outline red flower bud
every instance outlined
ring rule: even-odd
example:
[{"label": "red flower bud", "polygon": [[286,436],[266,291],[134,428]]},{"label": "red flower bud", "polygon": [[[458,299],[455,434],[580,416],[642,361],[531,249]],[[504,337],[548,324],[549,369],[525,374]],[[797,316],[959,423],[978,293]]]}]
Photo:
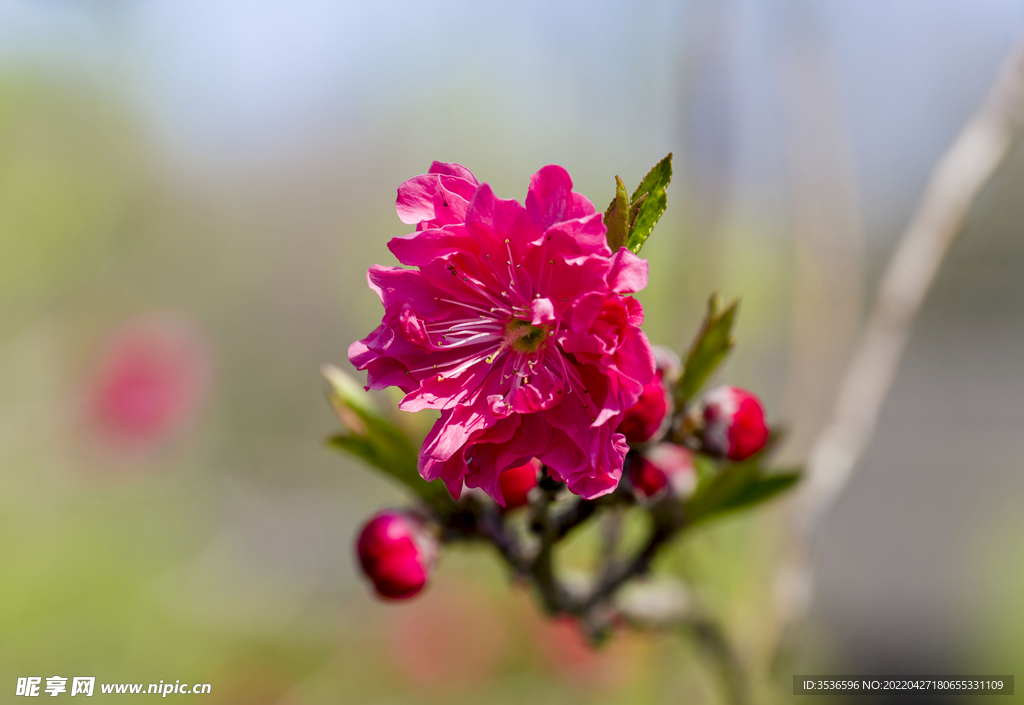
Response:
[{"label": "red flower bud", "polygon": [[666,391],[662,382],[662,372],[657,372],[653,380],[645,386],[638,401],[626,411],[617,429],[618,432],[623,434],[629,443],[641,443],[649,440],[660,430],[668,409],[668,403]]},{"label": "red flower bud", "polygon": [[425,585],[437,550],[437,541],[427,533],[419,519],[405,512],[394,510],[386,510],[376,514],[364,527],[357,541],[357,551],[361,565],[366,575],[371,579],[378,594],[385,598],[400,599],[411,597],[421,591]]},{"label": "red flower bud", "polygon": [[525,464],[505,470],[499,475],[498,480],[500,490],[505,502],[504,510],[507,511],[524,506],[528,503],[528,494],[538,483],[538,475],[541,468],[541,462],[535,458]]},{"label": "red flower bud", "polygon": [[743,460],[763,448],[768,439],[769,431],[764,419],[764,411],[760,399],[749,391],[734,386],[722,386],[710,392],[705,399],[704,419],[706,424],[704,431],[704,446],[710,451],[734,461]]},{"label": "red flower bud", "polygon": [[688,497],[696,487],[696,473],[692,463],[692,454],[688,449],[669,443],[661,443],[634,459],[630,465],[629,478],[637,494],[642,498],[651,498],[666,490],[676,497]]}]

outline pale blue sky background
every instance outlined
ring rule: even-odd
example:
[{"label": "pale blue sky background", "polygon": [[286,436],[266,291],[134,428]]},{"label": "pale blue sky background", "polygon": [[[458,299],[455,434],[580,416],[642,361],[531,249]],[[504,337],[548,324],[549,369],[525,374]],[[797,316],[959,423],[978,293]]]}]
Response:
[{"label": "pale blue sky background", "polygon": [[[681,149],[681,92],[690,90],[698,124],[719,125],[737,195],[774,190],[782,164],[775,54],[795,3],[646,0],[632,3],[546,2],[303,2],[223,0],[188,2],[169,0],[69,2],[60,0],[0,0],[0,62],[39,66],[117,87],[136,105],[175,160],[241,165],[299,151],[325,132],[354,131],[393,111],[436,121],[445,101],[477,102],[483,120],[494,119],[499,139],[541,142],[556,158],[558,142],[584,125],[630,140]],[[854,2],[810,2],[836,56],[867,212],[895,209],[919,189],[929,164],[988,86],[1001,57],[1024,26],[1024,4],[1017,0],[871,0]],[[716,22],[719,48],[696,73],[711,78],[693,81],[684,68]],[[724,100],[702,100],[701,90],[724,94]]]}]

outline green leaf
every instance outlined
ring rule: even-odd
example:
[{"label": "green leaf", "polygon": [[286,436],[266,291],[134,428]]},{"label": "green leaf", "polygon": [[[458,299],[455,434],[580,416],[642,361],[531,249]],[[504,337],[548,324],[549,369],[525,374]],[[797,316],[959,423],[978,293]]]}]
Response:
[{"label": "green leaf", "polygon": [[629,216],[630,202],[625,186],[620,177],[616,175],[616,195],[604,213],[604,221],[607,232],[607,241],[613,253],[618,251],[622,247],[626,245],[630,222]]},{"label": "green leaf", "polygon": [[637,218],[633,221],[626,247],[634,254],[638,254],[648,238],[667,207],[667,196],[664,190],[659,192],[649,193],[639,208]]},{"label": "green leaf", "polygon": [[386,417],[357,382],[338,368],[326,364],[320,371],[330,385],[329,400],[346,430],[328,439],[331,446],[355,455],[399,482],[435,508],[441,510],[453,503],[443,483],[437,481],[428,483],[418,474],[417,449],[407,436]]},{"label": "green leaf", "polygon": [[731,332],[739,300],[735,300],[724,310],[719,312],[719,297],[713,294],[708,303],[708,312],[700,330],[691,347],[686,360],[683,373],[674,391],[674,398],[677,405],[682,406],[692,399],[735,344]]},{"label": "green leaf", "polygon": [[670,153],[650,170],[630,198],[629,232],[625,247],[635,254],[639,253],[657,223],[667,207],[667,198],[666,189],[672,177],[672,153]]},{"label": "green leaf", "polygon": [[686,517],[692,525],[732,511],[748,508],[761,503],[791,488],[800,478],[800,471],[792,470],[766,474],[760,466],[760,456],[725,467],[712,477],[702,481],[695,493],[686,504]]}]

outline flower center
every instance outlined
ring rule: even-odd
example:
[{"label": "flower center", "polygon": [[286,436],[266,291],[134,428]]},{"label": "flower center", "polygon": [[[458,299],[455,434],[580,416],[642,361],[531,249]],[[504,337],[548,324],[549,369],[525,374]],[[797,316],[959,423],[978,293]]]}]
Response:
[{"label": "flower center", "polygon": [[506,327],[506,340],[511,347],[518,352],[525,353],[537,352],[543,342],[546,332],[546,327],[533,325],[529,322],[518,319],[512,319]]},{"label": "flower center", "polygon": [[505,349],[510,348],[519,353],[532,353],[537,352],[543,343],[547,333],[547,326],[536,326],[527,321],[514,318],[505,326],[504,336],[500,345],[486,360],[490,365]]}]

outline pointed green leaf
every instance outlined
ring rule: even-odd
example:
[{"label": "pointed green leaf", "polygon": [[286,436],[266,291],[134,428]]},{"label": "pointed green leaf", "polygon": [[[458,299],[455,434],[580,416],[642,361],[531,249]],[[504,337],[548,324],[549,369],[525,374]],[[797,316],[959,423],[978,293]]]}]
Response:
[{"label": "pointed green leaf", "polygon": [[387,474],[439,510],[450,505],[452,501],[443,484],[439,481],[428,483],[419,475],[417,449],[407,436],[382,413],[359,384],[343,371],[331,365],[325,365],[320,371],[330,384],[329,400],[345,428],[344,432],[330,438],[329,443],[332,447],[347,451]]},{"label": "pointed green leaf", "polygon": [[734,345],[731,331],[739,300],[734,300],[725,310],[718,312],[719,300],[716,294],[709,299],[707,315],[687,357],[683,373],[674,391],[674,397],[677,405],[683,405],[693,398]]},{"label": "pointed green leaf", "polygon": [[613,253],[618,252],[620,248],[626,245],[629,232],[629,219],[630,201],[623,182],[620,177],[616,175],[616,195],[604,213],[604,221],[607,232],[607,241]]},{"label": "pointed green leaf", "polygon": [[672,153],[670,153],[650,170],[630,198],[629,231],[626,247],[635,254],[639,252],[667,207],[667,198],[666,189],[672,177]]}]

